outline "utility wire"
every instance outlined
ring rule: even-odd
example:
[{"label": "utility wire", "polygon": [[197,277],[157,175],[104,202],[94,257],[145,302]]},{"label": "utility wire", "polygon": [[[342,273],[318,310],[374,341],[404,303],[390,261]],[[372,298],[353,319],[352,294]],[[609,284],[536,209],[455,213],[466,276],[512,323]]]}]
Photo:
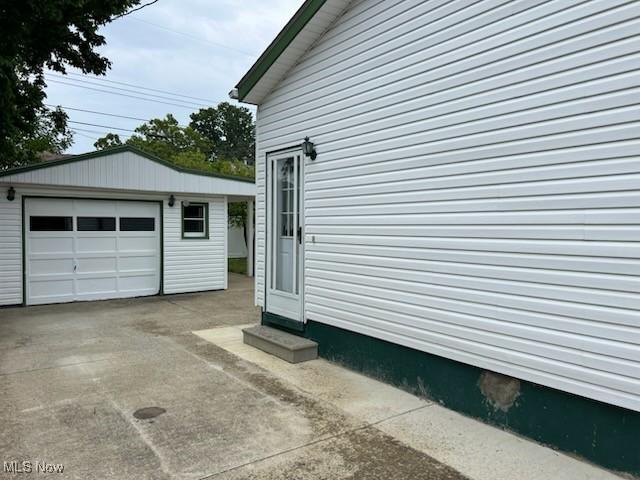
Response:
[{"label": "utility wire", "polygon": [[[105,136],[109,133],[113,133],[111,132],[103,131],[99,131],[95,130],[76,127],[74,127],[70,130],[74,131],[90,133],[95,134],[101,136]],[[127,138],[132,137],[132,135],[122,134],[116,134],[121,138]]]},{"label": "utility wire", "polygon": [[147,119],[141,118],[122,115],[110,113],[96,111],[76,108],[59,105],[45,104],[46,107],[55,108],[60,107],[66,110],[76,111],[81,112],[90,113],[100,115],[120,118],[133,120],[145,122],[149,122],[151,120]]},{"label": "utility wire", "polygon": [[70,120],[67,122],[71,123],[88,126],[104,128],[114,130],[119,130],[127,132],[135,133],[139,133],[135,131],[135,130],[117,127],[105,125],[96,124],[84,122]]},{"label": "utility wire", "polygon": [[92,80],[122,85],[155,92],[167,94],[179,97],[182,97],[195,100],[204,101],[208,103],[220,103],[214,100],[200,97],[196,97],[177,93],[133,84],[118,81],[105,78],[90,76],[73,72],[68,72],[67,75],[69,75]]},{"label": "utility wire", "polygon": [[131,98],[144,101],[174,106],[194,111],[197,107],[181,104],[174,103],[137,96],[106,90],[90,87],[85,85],[81,85],[77,84],[64,82],[59,80],[49,79],[47,81],[65,85],[81,88],[98,92],[110,94],[123,97]]},{"label": "utility wire", "polygon": [[[44,105],[51,108],[55,108],[59,107],[65,110],[77,111],[82,112],[100,115],[119,118],[128,119],[145,122],[148,123],[152,121],[152,119],[147,119],[116,114],[96,111],[58,105],[46,104]],[[182,125],[178,124],[177,126],[180,128],[187,128],[187,125]]]},{"label": "utility wire", "polygon": [[[60,78],[68,82],[75,82],[74,85],[77,84],[82,85],[86,82],[93,86],[98,86],[102,88],[106,88],[118,91],[122,91],[159,99],[173,101],[178,101],[186,105],[193,105],[194,107],[205,108],[210,105],[207,105],[186,100],[158,95],[141,91],[134,90],[121,87],[93,83],[91,78],[86,78],[82,80],[74,78],[68,78],[66,75],[51,73],[46,74],[48,81],[60,81],[55,79]],[[52,75],[54,79],[51,79]]]},{"label": "utility wire", "polygon": [[172,33],[196,40],[207,44],[226,49],[254,58],[258,58],[258,55],[251,53],[223,44],[215,42],[210,41],[200,37],[187,33],[172,29],[165,26],[154,23],[134,17],[130,17],[130,20],[134,20],[138,22],[153,26],[160,29],[168,31]]}]

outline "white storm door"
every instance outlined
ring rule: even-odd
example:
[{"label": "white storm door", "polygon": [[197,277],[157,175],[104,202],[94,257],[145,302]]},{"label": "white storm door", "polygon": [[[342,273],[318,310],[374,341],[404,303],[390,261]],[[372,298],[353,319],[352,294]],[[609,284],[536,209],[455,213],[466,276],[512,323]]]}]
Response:
[{"label": "white storm door", "polygon": [[25,203],[25,273],[26,303],[30,305],[153,295],[159,293],[160,279],[160,208],[157,202],[75,199],[37,198],[26,198]]},{"label": "white storm door", "polygon": [[302,307],[303,266],[302,227],[303,223],[301,185],[303,163],[301,151],[291,152],[267,156],[267,206],[268,254],[266,311],[297,321],[303,322]]}]

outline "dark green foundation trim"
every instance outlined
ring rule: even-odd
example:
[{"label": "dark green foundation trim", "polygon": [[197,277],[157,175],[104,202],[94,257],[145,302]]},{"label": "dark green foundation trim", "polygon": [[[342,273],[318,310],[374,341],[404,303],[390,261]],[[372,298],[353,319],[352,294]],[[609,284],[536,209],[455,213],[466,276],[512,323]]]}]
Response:
[{"label": "dark green foundation trim", "polygon": [[319,343],[319,356],[396,386],[417,395],[424,396],[451,409],[530,438],[549,446],[578,456],[609,469],[640,476],[640,413],[628,410],[524,381],[520,381],[519,394],[514,404],[504,411],[495,407],[482,393],[479,386],[482,369],[318,322],[309,320],[302,335]]},{"label": "dark green foundation trim", "polygon": [[274,326],[298,335],[304,331],[304,324],[301,322],[292,320],[288,318],[275,314],[267,312],[262,312],[262,324],[269,326]]}]

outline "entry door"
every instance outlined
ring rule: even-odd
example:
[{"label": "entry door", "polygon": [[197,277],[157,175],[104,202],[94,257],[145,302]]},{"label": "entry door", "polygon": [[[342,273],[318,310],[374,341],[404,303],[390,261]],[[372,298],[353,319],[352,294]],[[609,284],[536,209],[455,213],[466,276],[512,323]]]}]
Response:
[{"label": "entry door", "polygon": [[158,294],[160,285],[160,208],[158,203],[154,202],[42,198],[26,198],[24,207],[25,225],[25,277],[26,301],[29,305],[140,296]]},{"label": "entry door", "polygon": [[291,320],[302,322],[303,249],[302,242],[303,228],[301,182],[303,175],[302,153],[298,150],[269,156],[267,160],[267,208],[268,254],[266,311],[285,317]]}]

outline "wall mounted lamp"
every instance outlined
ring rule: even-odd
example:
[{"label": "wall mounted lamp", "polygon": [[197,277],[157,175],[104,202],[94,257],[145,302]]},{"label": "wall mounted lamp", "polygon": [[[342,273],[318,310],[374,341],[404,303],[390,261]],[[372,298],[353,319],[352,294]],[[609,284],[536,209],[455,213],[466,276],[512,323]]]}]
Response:
[{"label": "wall mounted lamp", "polygon": [[173,207],[175,204],[175,198],[173,194],[171,194],[168,201],[168,205],[169,207]]},{"label": "wall mounted lamp", "polygon": [[317,152],[316,152],[314,143],[310,141],[308,136],[306,136],[302,145],[302,147],[304,155],[309,156],[311,160],[315,160],[317,156]]},{"label": "wall mounted lamp", "polygon": [[8,201],[14,201],[16,192],[13,186],[12,186],[8,189],[7,194],[7,196],[6,197]]}]

